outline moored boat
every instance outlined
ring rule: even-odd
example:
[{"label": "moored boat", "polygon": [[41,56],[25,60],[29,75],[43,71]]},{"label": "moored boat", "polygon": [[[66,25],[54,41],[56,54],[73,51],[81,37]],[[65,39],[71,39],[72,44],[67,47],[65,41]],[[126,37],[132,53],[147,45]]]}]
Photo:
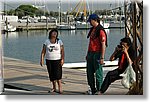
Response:
[{"label": "moored boat", "polygon": [[73,25],[57,25],[57,27],[56,25],[57,29],[62,30],[75,30],[75,26]]},{"label": "moored boat", "polygon": [[8,25],[4,25],[4,31],[8,32],[12,32],[16,31],[16,27],[9,24]]}]

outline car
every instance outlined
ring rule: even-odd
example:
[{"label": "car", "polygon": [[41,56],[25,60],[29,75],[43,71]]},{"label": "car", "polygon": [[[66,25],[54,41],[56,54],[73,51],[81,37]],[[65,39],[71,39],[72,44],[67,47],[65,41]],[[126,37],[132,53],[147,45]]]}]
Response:
[{"label": "car", "polygon": [[30,21],[33,23],[38,23],[38,20],[34,18],[30,18]]},{"label": "car", "polygon": [[[27,23],[27,19],[25,18],[21,19],[18,19],[18,22],[21,23]],[[28,19],[28,22],[31,23],[31,21],[32,20]]]}]

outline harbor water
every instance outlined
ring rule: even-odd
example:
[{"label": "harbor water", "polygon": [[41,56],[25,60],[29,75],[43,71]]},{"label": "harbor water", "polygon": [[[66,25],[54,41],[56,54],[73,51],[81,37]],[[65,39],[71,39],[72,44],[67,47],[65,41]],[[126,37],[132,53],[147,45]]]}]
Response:
[{"label": "harbor water", "polygon": [[[3,42],[3,53],[4,57],[9,57],[23,60],[28,61],[30,61],[34,63],[39,63],[40,59],[40,55],[44,41],[48,38],[48,32],[45,30],[34,30],[30,31],[14,32],[9,32],[5,34],[2,34]],[[87,61],[85,59],[87,53],[88,43],[89,39],[87,39],[87,35],[89,31],[90,30],[60,30],[59,33],[59,39],[61,39],[63,41],[65,50],[65,62],[69,63],[70,62],[83,62]],[[107,61],[113,52],[117,44],[119,44],[121,38],[125,36],[124,33],[125,33],[124,29],[106,29],[108,40],[108,46],[106,49],[105,60]]]}]

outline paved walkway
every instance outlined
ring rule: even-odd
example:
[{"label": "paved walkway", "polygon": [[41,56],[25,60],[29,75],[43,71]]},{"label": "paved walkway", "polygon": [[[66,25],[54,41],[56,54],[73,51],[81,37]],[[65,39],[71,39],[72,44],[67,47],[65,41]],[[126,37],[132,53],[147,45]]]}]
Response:
[{"label": "paved walkway", "polygon": [[[38,64],[30,63],[32,62],[25,61],[9,58],[4,58],[4,82],[6,85],[13,86],[15,87],[24,89],[29,91],[21,91],[9,89],[5,89],[5,92],[2,94],[37,94],[48,95],[52,94],[56,95],[59,93],[49,93],[47,92],[51,89],[52,85],[49,80],[48,75],[46,68],[46,66],[42,67]],[[87,95],[88,86],[87,85],[86,74],[85,69],[79,69],[63,68],[63,79],[62,77],[63,93],[65,95]],[[120,80],[118,80],[111,84],[109,88],[106,92],[105,94],[110,95],[124,95],[126,94],[128,90],[124,88],[121,84]],[[110,70],[111,70],[116,67],[104,67],[104,74],[105,76],[109,69]]]}]

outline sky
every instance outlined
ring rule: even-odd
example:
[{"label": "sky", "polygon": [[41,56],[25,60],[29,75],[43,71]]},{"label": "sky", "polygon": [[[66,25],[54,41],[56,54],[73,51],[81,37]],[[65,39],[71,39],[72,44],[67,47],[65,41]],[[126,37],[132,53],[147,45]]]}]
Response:
[{"label": "sky", "polygon": [[[46,6],[46,10],[51,11],[58,11],[58,9],[59,1],[61,1],[61,8],[62,12],[64,12],[68,10],[69,8],[69,10],[73,10],[78,3],[78,2],[82,0],[1,0],[0,2],[3,2],[1,3],[5,2],[7,6],[6,5],[6,9],[16,9],[19,5],[26,4],[36,5],[40,6],[44,5],[44,2]],[[102,9],[107,9],[114,8],[118,6],[123,5],[123,0],[85,0],[88,6],[87,5],[87,9],[93,10]]]},{"label": "sky", "polygon": [[[55,2],[59,1],[64,2],[69,2],[69,1],[77,3],[78,2],[82,0],[1,0],[1,1],[5,2],[3,1],[10,2],[32,2],[39,1],[39,2],[43,1],[48,2]],[[120,0],[86,0],[84,1],[91,2],[103,2],[112,1],[110,2],[115,1],[122,1]]]}]

